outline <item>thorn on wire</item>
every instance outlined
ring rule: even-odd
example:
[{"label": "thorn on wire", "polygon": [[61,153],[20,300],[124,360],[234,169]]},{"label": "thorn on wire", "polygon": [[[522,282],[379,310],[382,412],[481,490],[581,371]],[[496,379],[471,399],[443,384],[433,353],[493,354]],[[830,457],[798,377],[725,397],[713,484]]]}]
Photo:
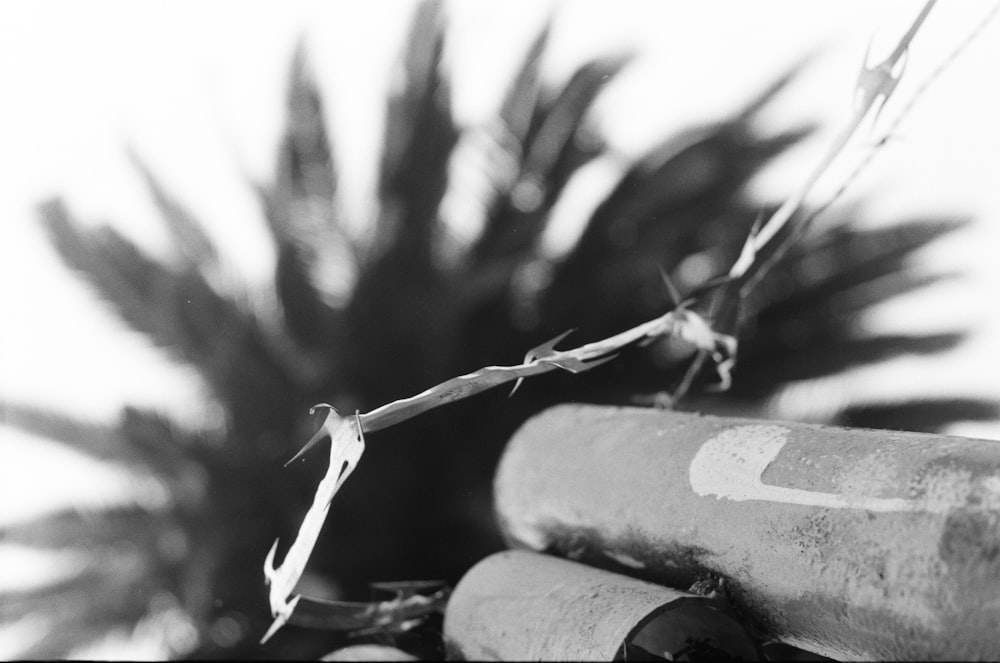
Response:
[{"label": "thorn on wire", "polygon": [[[575,327],[529,350],[525,355],[523,363],[527,364],[537,360],[546,358],[555,354],[555,346],[575,331]],[[508,395],[508,398],[512,397],[524,381],[524,377],[519,377]]]},{"label": "thorn on wire", "polygon": [[886,103],[892,95],[902,76],[908,60],[908,48],[895,52],[881,62],[873,66],[868,64],[872,41],[869,40],[864,59],[855,87],[855,111],[864,114],[874,107],[875,111],[872,122],[872,129],[877,123],[880,115]]},{"label": "thorn on wire", "polygon": [[516,381],[508,395],[508,398],[511,398],[519,388],[524,381],[524,377],[519,377]]},{"label": "thorn on wire", "polygon": [[672,394],[672,403],[676,404],[686,395],[693,381],[695,376],[701,368],[707,355],[706,350],[699,350],[694,359],[688,367],[681,381]]},{"label": "thorn on wire", "polygon": [[763,210],[760,210],[757,215],[750,229],[749,233],[749,237],[754,239],[758,236],[763,225],[765,215]]},{"label": "thorn on wire", "polygon": [[[306,444],[290,459],[283,466],[287,467],[293,462],[302,457],[320,441],[327,435],[326,425],[322,425],[314,434]],[[323,407],[327,408],[333,412],[339,414],[337,410],[331,405],[325,403],[321,403],[310,407],[309,414],[314,414],[317,409]],[[359,419],[359,431],[360,429],[360,417]]]},{"label": "thorn on wire", "polygon": [[678,308],[682,306],[682,301],[680,293],[662,266],[663,265],[658,265],[659,272],[663,283],[675,308]]},{"label": "thorn on wire", "polygon": [[620,355],[617,352],[610,355],[596,359],[584,360],[572,357],[556,360],[548,360],[545,362],[560,368],[574,374],[586,371],[616,359]]}]

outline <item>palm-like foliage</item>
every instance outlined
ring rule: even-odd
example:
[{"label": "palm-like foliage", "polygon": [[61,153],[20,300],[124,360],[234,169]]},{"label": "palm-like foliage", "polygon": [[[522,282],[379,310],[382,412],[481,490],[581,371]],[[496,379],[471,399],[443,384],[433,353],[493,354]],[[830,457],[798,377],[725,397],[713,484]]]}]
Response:
[{"label": "palm-like foliage", "polygon": [[[343,411],[366,410],[479,366],[516,360],[524,350],[568,328],[580,328],[580,341],[600,338],[662,313],[668,303],[657,272],[662,265],[687,290],[730,265],[758,212],[743,187],[760,168],[808,133],[808,128],[761,136],[751,121],[793,74],[779,81],[728,121],[675,136],[634,164],[591,216],[571,250],[556,256],[540,249],[542,236],[572,175],[607,150],[600,140],[579,132],[592,102],[628,58],[595,58],[554,91],[539,84],[539,63],[548,35],[540,34],[511,82],[485,149],[500,167],[489,171],[490,192],[480,200],[479,233],[471,243],[456,240],[441,221],[441,201],[456,190],[449,164],[465,134],[455,125],[441,59],[444,31],[439,7],[431,2],[419,7],[404,56],[405,85],[391,98],[378,185],[378,216],[372,231],[359,239],[344,227],[339,209],[337,175],[319,93],[300,53],[292,67],[286,124],[274,183],[257,187],[278,255],[273,287],[279,309],[258,315],[212,284],[217,254],[198,223],[136,160],[180,250],[176,264],[159,264],[110,227],[86,231],[58,200],[42,206],[42,216],[59,253],[112,305],[124,321],[200,372],[227,414],[224,434],[195,434],[177,428],[154,413],[128,408],[117,429],[96,429],[48,412],[9,407],[8,423],[44,434],[132,470],[165,490],[168,500],[95,514],[70,513],[4,530],[6,540],[39,547],[85,549],[94,559],[76,578],[41,592],[4,597],[4,618],[41,611],[57,615],[59,630],[25,655],[56,656],[95,631],[133,623],[155,603],[175,599],[198,629],[201,654],[249,652],[268,621],[261,563],[274,536],[290,541],[320,464],[279,466],[307,436],[309,405],[328,400]],[[332,539],[313,559],[318,571],[356,598],[371,580],[438,577],[454,580],[477,559],[500,546],[489,511],[490,475],[502,444],[524,417],[559,400],[627,402],[637,394],[670,389],[685,368],[670,345],[631,350],[607,367],[580,376],[552,375],[529,382],[513,400],[493,392],[372,436],[360,475],[346,486],[331,516]],[[788,381],[819,377],[902,353],[930,353],[952,347],[962,335],[858,336],[853,321],[866,308],[935,279],[906,271],[908,255],[956,226],[951,222],[916,219],[886,230],[860,231],[850,226],[851,209],[807,237],[760,285],[748,307],[734,387],[728,394],[695,401],[700,409],[752,411]],[[932,429],[952,420],[996,415],[989,403],[935,399],[910,406],[862,405],[838,415],[844,422]],[[319,654],[306,635],[291,628],[258,653]]]}]

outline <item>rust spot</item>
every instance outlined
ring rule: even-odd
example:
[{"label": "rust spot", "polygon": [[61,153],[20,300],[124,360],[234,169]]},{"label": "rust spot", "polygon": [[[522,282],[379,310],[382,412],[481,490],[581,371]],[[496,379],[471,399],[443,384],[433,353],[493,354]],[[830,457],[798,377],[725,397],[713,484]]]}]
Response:
[{"label": "rust spot", "polygon": [[969,571],[986,573],[993,566],[992,574],[995,579],[1000,569],[1000,519],[996,513],[957,510],[948,516],[939,544],[939,555],[950,566],[955,565],[966,567]]}]

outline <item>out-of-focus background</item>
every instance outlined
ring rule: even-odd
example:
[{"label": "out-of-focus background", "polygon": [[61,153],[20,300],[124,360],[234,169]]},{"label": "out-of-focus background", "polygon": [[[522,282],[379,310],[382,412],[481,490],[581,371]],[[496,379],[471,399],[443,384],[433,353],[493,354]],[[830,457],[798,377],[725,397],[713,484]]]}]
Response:
[{"label": "out-of-focus background", "polygon": [[[276,306],[273,281],[280,262],[267,217],[297,172],[288,148],[289,86],[298,61],[321,97],[320,117],[300,121],[329,128],[339,221],[345,235],[367,241],[382,212],[376,202],[435,164],[416,160],[379,181],[390,98],[406,86],[399,57],[418,4],[410,0],[359,3],[283,2],[36,2],[0,4],[0,401],[0,591],[13,597],[0,612],[0,657],[55,654],[133,658],[236,651],[259,637],[261,605],[238,605],[263,596],[262,584],[226,599],[207,597],[203,614],[188,609],[197,585],[222,572],[226,559],[206,561],[194,575],[183,576],[212,525],[195,507],[148,534],[189,595],[169,589],[171,580],[144,586],[141,607],[121,605],[126,594],[96,602],[91,621],[50,609],[66,593],[82,607],[108,584],[93,579],[146,577],[153,572],[126,523],[95,543],[87,533],[105,526],[101,513],[132,509],[148,517],[178,503],[174,483],[201,480],[197,466],[163,482],[149,466],[139,472],[92,439],[128,428],[121,412],[155,412],[141,430],[262,458],[257,469],[193,491],[210,504],[225,502],[239,480],[266,494],[285,457],[306,438],[257,441],[242,452],[214,440],[240,428],[214,395],[217,384],[126,325],[52,247],[56,216],[85,232],[106,224],[154,259],[169,264],[179,253],[142,169],[203,228],[214,248],[204,281],[262,319]],[[454,145],[474,155],[475,132],[493,126],[512,78],[544,23],[552,26],[540,62],[541,87],[557,88],[592,58],[635,53],[622,71],[612,66],[586,117],[586,135],[601,136],[603,159],[575,172],[552,209],[543,252],[568,252],[588,216],[627,168],[677,131],[725,122],[798,62],[801,71],[754,117],[754,128],[767,136],[815,122],[819,128],[755,171],[745,186],[751,200],[781,201],[802,181],[851,112],[853,86],[867,46],[874,62],[889,51],[923,3],[908,1],[865,2],[584,0],[559,2],[446,2],[444,61],[454,125],[474,137]],[[912,254],[907,265],[960,274],[871,307],[854,321],[862,331],[935,335],[957,328],[967,336],[943,352],[897,357],[876,366],[858,365],[834,378],[791,380],[757,413],[816,421],[854,401],[904,402],[930,394],[969,400],[1000,398],[1000,312],[994,292],[1000,281],[1000,151],[999,25],[990,25],[930,86],[839,205],[863,210],[858,227],[871,229],[912,217],[970,219],[968,224]],[[913,43],[903,80],[870,136],[872,142],[995,4],[969,0],[938,5]],[[337,578],[335,571],[312,581],[331,597],[351,595],[351,583],[453,573],[468,557],[435,568],[425,542],[447,540],[455,531],[423,524],[404,533],[412,563],[379,565],[379,547],[396,540],[390,532],[366,549],[369,577]],[[446,230],[460,245],[480,230],[462,175],[491,169],[470,157],[453,165],[451,186],[440,207]],[[362,386],[354,396],[303,388],[295,394],[367,408],[431,385],[432,370],[414,370],[393,387]],[[268,534],[266,525],[242,552],[258,570],[270,539],[290,536],[315,477],[306,470],[287,506],[285,529]],[[449,430],[450,440],[433,454],[470,454],[458,403],[413,431]],[[1000,439],[996,417],[960,410],[947,421],[946,432]],[[388,457],[382,461],[411,492],[377,505],[388,511],[411,495],[438,491],[444,476],[406,476],[406,467]],[[529,346],[484,342],[476,365],[442,362],[450,369],[516,361]],[[413,333],[412,343],[385,343],[383,360],[407,366],[406,352],[427,352],[435,337]],[[100,545],[134,547],[132,562],[102,571],[88,558]],[[352,531],[393,526],[370,520],[353,519],[331,545],[350,547]],[[357,318],[382,327],[411,324],[404,314],[376,311]],[[307,403],[295,404],[303,419],[282,429],[308,434]],[[525,340],[562,332],[524,323]],[[822,183],[810,204],[822,203],[839,182]],[[265,205],[250,184],[276,182]],[[387,481],[366,473],[364,461],[351,483]],[[284,643],[274,653],[320,654]],[[366,283],[376,293],[397,283],[387,278]],[[474,465],[488,478],[488,460],[463,459]],[[544,386],[557,402],[562,381]],[[355,502],[383,498],[376,487]],[[477,504],[470,511],[488,517],[488,505]],[[218,513],[239,513],[239,499]],[[439,343],[466,343],[452,334]],[[230,374],[221,383],[252,379]],[[53,635],[71,622],[78,630]]]}]

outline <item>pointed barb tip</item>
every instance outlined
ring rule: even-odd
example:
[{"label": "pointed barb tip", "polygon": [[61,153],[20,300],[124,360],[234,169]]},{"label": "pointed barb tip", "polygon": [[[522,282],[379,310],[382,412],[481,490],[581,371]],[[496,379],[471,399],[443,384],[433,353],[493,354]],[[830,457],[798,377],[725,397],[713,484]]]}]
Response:
[{"label": "pointed barb tip", "polygon": [[508,395],[508,398],[512,397],[519,388],[524,381],[524,377],[518,377],[515,383]]},{"label": "pointed barb tip", "polygon": [[663,265],[658,265],[660,275],[663,283],[667,291],[671,301],[675,308],[681,307],[682,303],[682,299],[679,291],[662,266]]},{"label": "pointed barb tip", "polygon": [[[287,468],[290,464],[299,459],[325,437],[329,434],[325,425],[318,429],[306,444],[290,459],[283,465]],[[325,404],[320,404],[310,408],[310,413],[314,412],[317,407],[328,407],[335,413],[337,412],[333,407]]]},{"label": "pointed barb tip", "polygon": [[555,346],[571,334],[577,330],[573,328],[553,338],[548,341],[533,348],[525,355],[524,363],[529,363],[538,359],[542,359],[555,353]]}]

